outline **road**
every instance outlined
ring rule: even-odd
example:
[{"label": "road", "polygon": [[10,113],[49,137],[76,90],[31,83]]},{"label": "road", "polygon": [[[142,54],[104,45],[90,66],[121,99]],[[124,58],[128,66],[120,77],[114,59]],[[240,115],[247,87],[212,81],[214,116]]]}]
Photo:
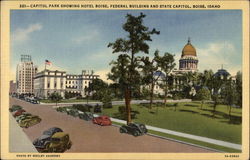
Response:
[{"label": "road", "polygon": [[32,114],[37,115],[43,120],[38,124],[23,130],[27,135],[31,142],[37,138],[41,136],[42,132],[52,127],[57,127],[62,128],[64,132],[68,133],[73,144],[70,150],[65,151],[68,152],[121,152],[138,152],[171,153],[202,153],[213,152],[213,151],[198,147],[180,143],[151,136],[147,135],[136,137],[126,134],[121,134],[118,127],[112,126],[101,126],[93,124],[91,121],[85,121],[66,114],[58,112],[49,105],[43,105],[33,104],[13,98],[10,98],[10,106],[15,104],[20,105],[28,112]]}]

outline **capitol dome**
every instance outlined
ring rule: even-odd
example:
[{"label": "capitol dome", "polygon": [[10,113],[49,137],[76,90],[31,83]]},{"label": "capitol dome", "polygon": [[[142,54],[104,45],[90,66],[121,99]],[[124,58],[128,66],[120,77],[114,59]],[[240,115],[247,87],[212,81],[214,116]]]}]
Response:
[{"label": "capitol dome", "polygon": [[197,71],[198,62],[198,58],[196,54],[196,50],[191,43],[190,39],[189,37],[188,42],[184,47],[182,51],[182,53],[181,57],[179,61],[179,70],[192,71]]},{"label": "capitol dome", "polygon": [[196,50],[192,45],[190,39],[188,39],[188,42],[184,47],[182,51],[182,53],[181,57],[186,56],[196,56]]}]

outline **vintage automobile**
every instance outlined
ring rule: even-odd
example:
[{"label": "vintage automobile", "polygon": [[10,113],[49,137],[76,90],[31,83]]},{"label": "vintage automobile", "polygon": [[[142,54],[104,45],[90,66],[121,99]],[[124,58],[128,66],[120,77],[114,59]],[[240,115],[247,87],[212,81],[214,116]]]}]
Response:
[{"label": "vintage automobile", "polygon": [[103,126],[111,125],[112,123],[109,117],[107,116],[98,116],[100,117],[96,117],[92,119],[92,121],[95,125],[96,124]]},{"label": "vintage automobile", "polygon": [[48,135],[52,136],[54,133],[58,132],[62,132],[64,131],[60,128],[56,127],[53,127],[43,132],[43,135]]},{"label": "vintage automobile", "polygon": [[129,123],[128,125],[124,125],[120,127],[120,133],[124,133],[131,134],[136,137],[137,136],[139,136],[147,133],[148,131],[145,125],[144,124],[136,123]]},{"label": "vintage automobile", "polygon": [[32,116],[27,116],[19,121],[19,125],[20,127],[27,128],[31,126],[35,125],[41,122],[41,118],[40,118],[37,116],[30,115]]},{"label": "vintage automobile", "polygon": [[25,112],[22,113],[22,114],[16,117],[15,117],[17,122],[19,123],[19,122],[29,116],[32,116],[32,114]]},{"label": "vintage automobile", "polygon": [[90,112],[80,112],[79,110],[79,118],[84,120],[89,121],[93,119],[93,114]]},{"label": "vintage automobile", "polygon": [[10,109],[9,107],[9,111],[12,112],[22,109],[22,107],[18,105],[13,105]]},{"label": "vintage automobile", "polygon": [[14,117],[20,116],[23,112],[27,112],[23,109],[22,109],[15,111],[13,114]]},{"label": "vintage automobile", "polygon": [[79,115],[79,111],[77,109],[73,108],[71,108],[68,112],[68,114],[74,117],[78,117]]},{"label": "vintage automobile", "polygon": [[69,135],[63,132],[59,132],[55,133],[51,138],[51,141],[49,146],[48,147],[48,151],[51,152],[65,152],[66,150],[71,148],[72,144],[72,142],[70,140]]},{"label": "vintage automobile", "polygon": [[33,144],[39,152],[63,152],[67,149],[70,149],[72,144],[72,143],[69,138],[69,135],[65,133],[59,128],[54,127],[42,133],[46,133],[37,139],[33,141]]},{"label": "vintage automobile", "polygon": [[38,99],[32,99],[31,102],[33,104],[39,104],[40,103]]},{"label": "vintage automobile", "polygon": [[66,113],[66,111],[67,107],[58,107],[57,106],[56,111]]},{"label": "vintage automobile", "polygon": [[42,151],[47,148],[48,148],[49,144],[50,144],[52,135],[53,135],[58,132],[63,132],[63,130],[57,127],[53,127],[43,132],[41,137],[38,138],[33,141],[33,145],[35,146],[38,151]]}]

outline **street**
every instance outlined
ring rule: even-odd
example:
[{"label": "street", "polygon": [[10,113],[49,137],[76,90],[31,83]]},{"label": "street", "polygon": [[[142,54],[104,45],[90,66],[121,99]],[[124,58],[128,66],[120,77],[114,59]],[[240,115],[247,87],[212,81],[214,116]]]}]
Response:
[{"label": "street", "polygon": [[144,152],[175,153],[179,152],[184,153],[199,153],[214,152],[212,151],[197,147],[168,140],[163,139],[147,135],[136,137],[126,134],[121,134],[118,127],[112,126],[101,126],[93,124],[92,121],[85,121],[66,114],[64,113],[58,112],[49,105],[45,105],[33,104],[14,98],[10,98],[10,107],[15,104],[21,106],[28,112],[32,114],[37,115],[42,119],[41,123],[35,125],[23,130],[27,135],[31,142],[37,138],[41,136],[42,132],[52,127],[58,127],[62,129],[65,133],[68,133],[73,144],[70,150],[65,151],[68,152]]}]

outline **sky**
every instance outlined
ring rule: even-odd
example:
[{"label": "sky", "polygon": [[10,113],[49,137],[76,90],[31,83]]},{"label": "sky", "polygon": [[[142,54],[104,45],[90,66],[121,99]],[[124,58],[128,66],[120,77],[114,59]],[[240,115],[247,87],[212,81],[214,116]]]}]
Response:
[{"label": "sky", "polygon": [[66,71],[69,74],[81,74],[81,70],[93,70],[104,79],[106,79],[106,74],[110,71],[110,67],[109,63],[117,58],[118,53],[112,54],[112,49],[107,47],[108,43],[113,42],[118,38],[125,38],[128,34],[122,29],[122,25],[127,21],[125,17],[127,13],[137,16],[142,12],[147,15],[144,19],[144,24],[150,29],[155,28],[160,31],[160,35],[152,35],[152,42],[147,43],[150,45],[150,52],[149,56],[153,56],[153,52],[158,49],[162,55],[167,52],[175,55],[176,67],[179,67],[179,61],[183,47],[187,44],[188,37],[190,37],[192,45],[196,48],[197,57],[199,58],[198,68],[201,72],[205,69],[211,69],[215,72],[222,67],[227,70],[234,76],[238,70],[242,70],[242,14],[241,10],[148,10],[11,10],[11,17],[10,32],[11,40],[11,78],[15,80],[16,65],[20,62],[21,54],[26,54],[31,55],[34,64],[38,66],[39,71],[44,70],[44,62],[46,59],[52,62],[52,65],[47,67],[49,69],[57,69]]}]

